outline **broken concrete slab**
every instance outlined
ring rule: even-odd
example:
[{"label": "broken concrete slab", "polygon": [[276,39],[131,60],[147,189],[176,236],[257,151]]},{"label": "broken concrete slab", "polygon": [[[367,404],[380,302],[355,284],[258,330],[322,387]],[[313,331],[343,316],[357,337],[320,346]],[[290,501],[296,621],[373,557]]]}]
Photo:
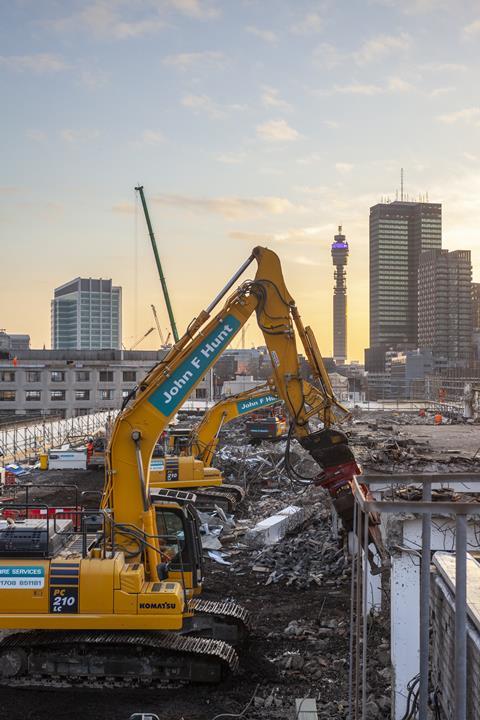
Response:
[{"label": "broken concrete slab", "polygon": [[270,545],[274,544],[283,538],[289,532],[303,523],[306,518],[305,507],[289,506],[274,515],[266,518],[262,520],[246,533],[245,539],[248,544],[256,546],[261,545]]}]

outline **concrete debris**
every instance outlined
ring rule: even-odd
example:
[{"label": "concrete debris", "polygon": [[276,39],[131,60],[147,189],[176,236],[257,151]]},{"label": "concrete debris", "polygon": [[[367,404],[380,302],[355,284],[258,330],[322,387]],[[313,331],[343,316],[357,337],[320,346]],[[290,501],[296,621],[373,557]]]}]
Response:
[{"label": "concrete debris", "polygon": [[246,533],[245,540],[248,544],[254,546],[267,545],[271,545],[278,542],[296,527],[304,523],[307,517],[306,509],[302,507],[288,506],[276,514],[262,520]]}]

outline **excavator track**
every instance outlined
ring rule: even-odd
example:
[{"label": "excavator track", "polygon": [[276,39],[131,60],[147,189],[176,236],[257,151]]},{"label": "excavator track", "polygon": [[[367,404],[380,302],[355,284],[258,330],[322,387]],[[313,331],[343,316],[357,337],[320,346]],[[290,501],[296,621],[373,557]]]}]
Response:
[{"label": "excavator track", "polygon": [[224,641],[234,646],[238,646],[245,641],[251,626],[251,616],[248,610],[230,600],[221,602],[192,598],[189,602],[189,610],[193,613],[193,617],[186,621],[186,633],[193,633],[197,636],[206,636]]},{"label": "excavator track", "polygon": [[211,616],[227,618],[243,625],[246,629],[250,629],[251,625],[251,615],[249,611],[236,603],[229,601],[218,602],[214,601],[206,600],[199,598],[192,598],[189,602],[189,608],[196,614],[207,614]]},{"label": "excavator track", "polygon": [[32,688],[37,687],[48,688],[89,686],[94,687],[176,687],[192,683],[219,683],[227,674],[237,672],[239,661],[236,650],[227,643],[216,639],[184,635],[174,632],[144,632],[116,631],[108,632],[86,631],[28,631],[7,636],[0,644],[0,686]]},{"label": "excavator track", "polygon": [[243,498],[245,494],[242,488],[237,485],[224,485],[216,487],[201,487],[195,488],[196,501],[195,504],[198,509],[212,509],[216,505],[226,512],[233,513],[239,503]]}]

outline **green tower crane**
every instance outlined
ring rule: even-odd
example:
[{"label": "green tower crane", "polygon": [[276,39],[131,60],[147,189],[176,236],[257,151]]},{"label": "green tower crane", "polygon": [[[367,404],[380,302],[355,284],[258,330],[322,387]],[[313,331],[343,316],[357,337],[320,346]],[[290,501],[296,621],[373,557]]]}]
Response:
[{"label": "green tower crane", "polygon": [[175,343],[179,340],[179,337],[171,304],[169,296],[165,277],[163,273],[162,267],[154,234],[143,190],[143,186],[138,186],[134,189],[139,192],[144,212],[148,230],[156,263],[160,279],[172,331]]}]

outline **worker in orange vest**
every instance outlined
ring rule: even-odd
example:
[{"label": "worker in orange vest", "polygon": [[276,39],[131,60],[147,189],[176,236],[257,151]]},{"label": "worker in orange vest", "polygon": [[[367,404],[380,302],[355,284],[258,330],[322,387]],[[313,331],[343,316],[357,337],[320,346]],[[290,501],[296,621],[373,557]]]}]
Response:
[{"label": "worker in orange vest", "polygon": [[442,419],[443,419],[441,414],[437,413],[434,417],[434,424],[437,425],[441,425],[442,423]]}]

